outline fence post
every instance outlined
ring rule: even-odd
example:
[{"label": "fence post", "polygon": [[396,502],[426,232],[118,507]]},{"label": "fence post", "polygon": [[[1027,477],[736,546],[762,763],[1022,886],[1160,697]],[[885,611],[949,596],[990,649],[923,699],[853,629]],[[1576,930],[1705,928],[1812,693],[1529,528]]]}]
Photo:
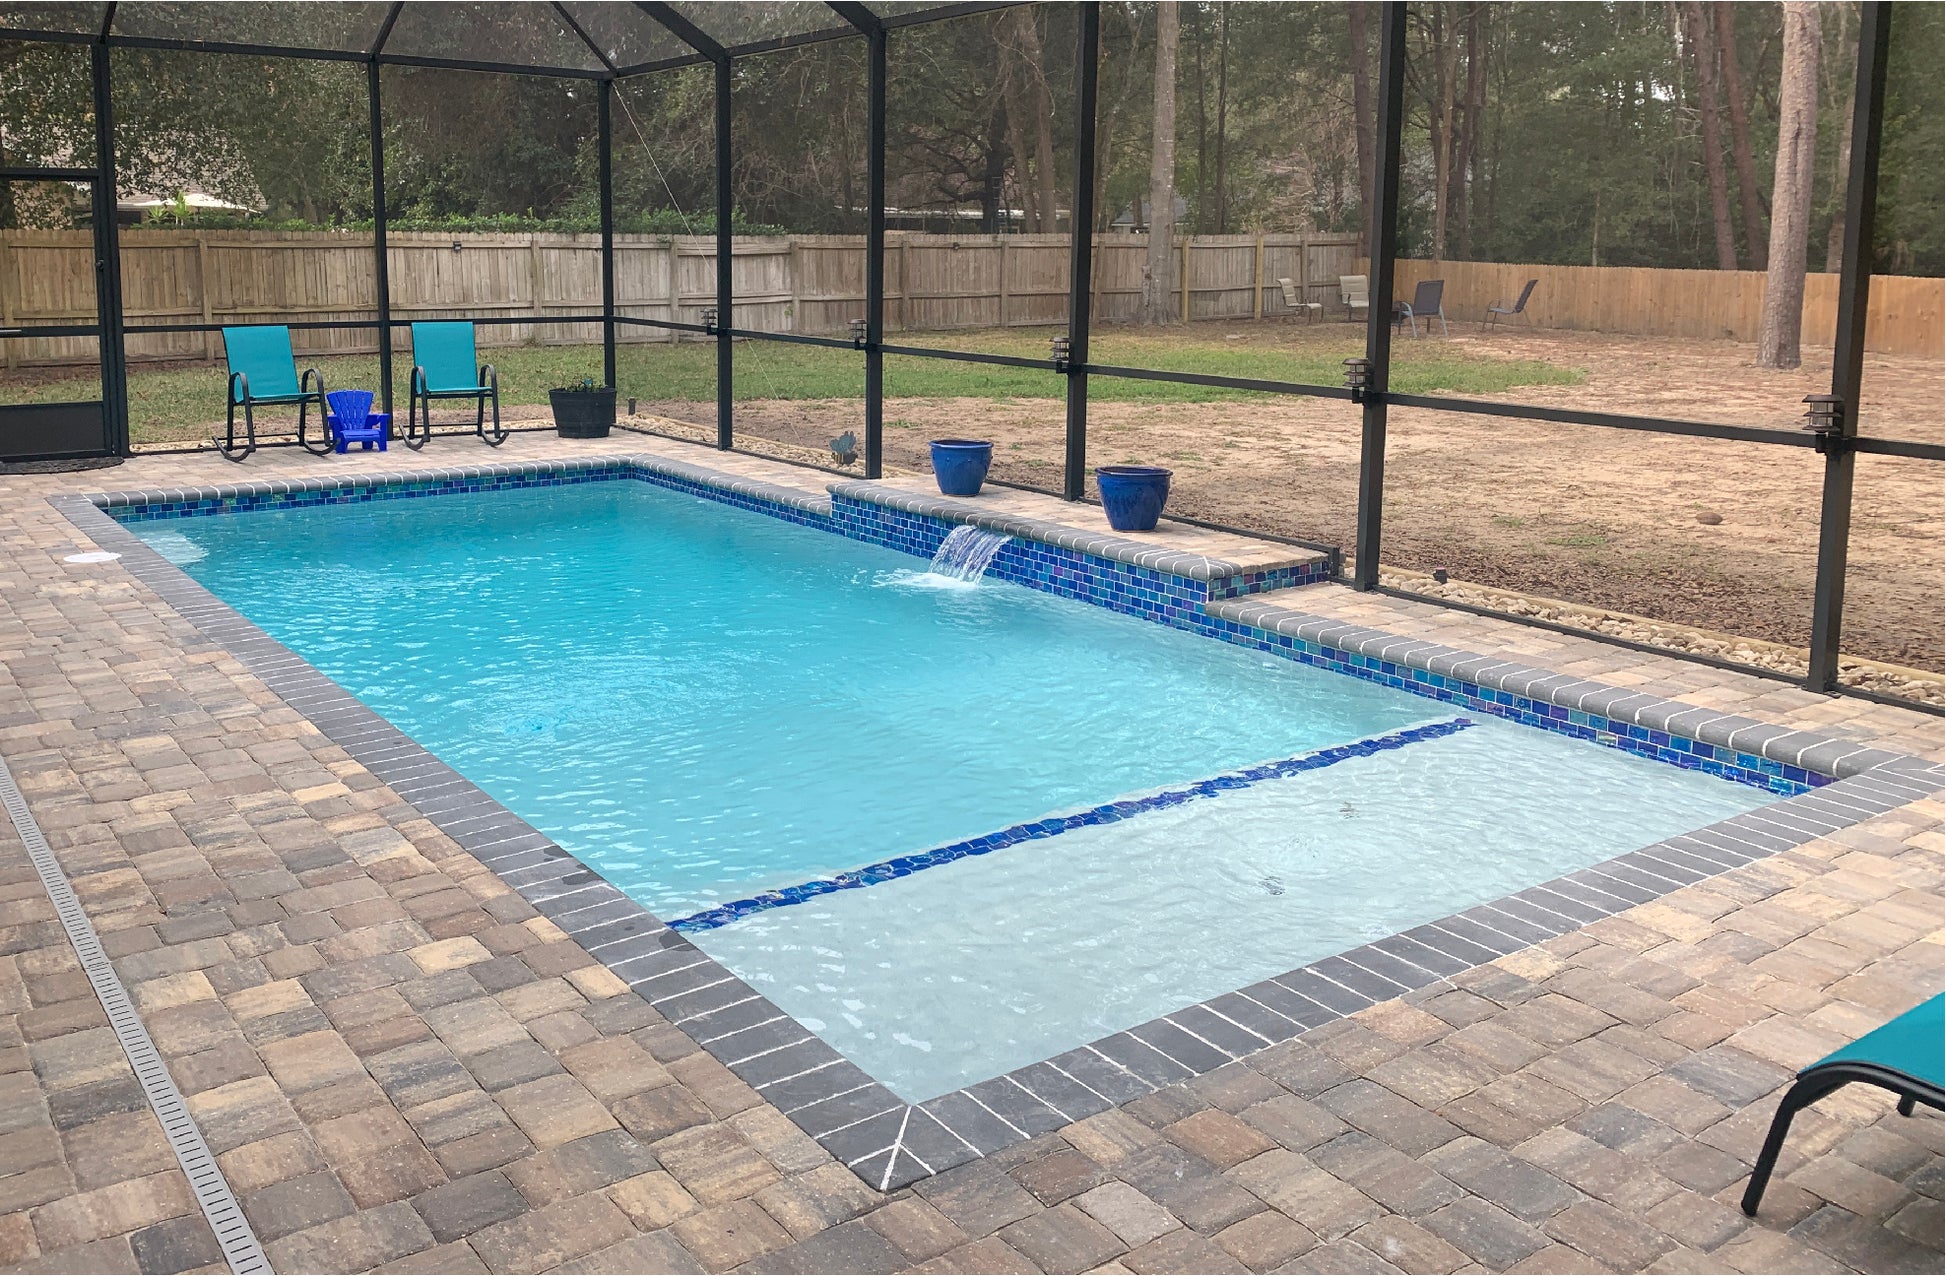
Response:
[{"label": "fence post", "polygon": [[[680,253],[676,236],[672,234],[666,237],[664,245],[667,256],[668,283],[667,292],[669,312],[668,317],[671,322],[681,322]],[[669,328],[666,332],[667,339],[673,346],[680,338],[680,331]]]},{"label": "fence post", "polygon": [[598,193],[600,220],[600,257],[603,325],[604,383],[611,388],[616,387],[618,379],[615,314],[614,221],[612,168],[612,103],[616,86],[611,77],[601,80],[598,98]]},{"label": "fence post", "polygon": [[[201,305],[201,322],[205,325],[213,324],[213,308],[210,295],[210,280],[208,266],[208,242],[206,236],[198,233],[195,238],[198,292]],[[206,330],[202,335],[205,365],[213,365],[215,358],[215,336]]]},{"label": "fence post", "polygon": [[1259,232],[1255,237],[1253,272],[1255,281],[1253,291],[1253,319],[1260,321],[1263,316],[1265,276],[1264,271],[1265,242],[1263,233]]},{"label": "fence post", "polygon": [[[368,86],[373,208],[373,237],[375,295],[379,328],[378,337],[381,400],[384,411],[389,414],[393,411],[393,370],[394,358],[391,323],[391,305],[384,180],[384,151],[380,86],[380,68],[375,52],[368,63]],[[392,23],[389,17],[378,41],[381,45]]]},{"label": "fence post", "polygon": [[94,249],[99,255],[97,277],[97,318],[106,450],[117,455],[131,455],[127,394],[125,333],[118,224],[116,217],[118,193],[110,51],[106,43],[106,19],[102,39],[91,46],[91,70],[96,130],[96,174],[93,187]]},{"label": "fence post", "polygon": [[733,359],[731,329],[733,325],[733,262],[732,219],[734,208],[732,177],[732,78],[730,57],[718,51],[714,69],[714,120],[716,196],[716,239],[717,378],[718,448],[727,451],[733,447]]},{"label": "fence post", "polygon": [[1005,328],[1008,322],[1007,316],[1009,296],[1008,261],[1008,237],[1002,234],[999,238],[999,265],[998,300],[999,312],[998,327]]},{"label": "fence post", "polygon": [[545,319],[544,292],[544,259],[539,232],[529,232],[528,257],[530,292],[532,299],[532,311],[537,320],[532,338],[538,340],[540,332],[540,320]]},{"label": "fence post", "polygon": [[[0,326],[11,328],[16,326],[17,266],[13,239],[10,234],[0,232]],[[0,341],[0,365],[11,371],[17,366],[18,360],[17,341]]]},{"label": "fence post", "polygon": [[1837,687],[1855,464],[1853,448],[1861,389],[1889,41],[1891,4],[1876,0],[1862,7],[1853,111],[1852,167],[1848,177],[1831,392],[1839,400],[1840,428],[1835,435],[1820,435],[1819,443],[1825,459],[1810,651],[1805,687],[1825,693]]},{"label": "fence post", "polygon": [[1180,321],[1186,325],[1190,318],[1190,301],[1191,295],[1190,266],[1193,242],[1193,236],[1185,235],[1181,243],[1182,252],[1179,273],[1180,301]]},{"label": "fence post", "polygon": [[868,80],[867,198],[869,206],[865,251],[865,413],[864,466],[866,479],[882,477],[883,429],[883,354],[881,348],[884,324],[886,202],[887,53],[888,37],[885,29],[874,17],[867,26]]},{"label": "fence post", "polygon": [[1396,250],[1406,45],[1406,5],[1400,0],[1383,5],[1380,40],[1380,69],[1376,190],[1371,216],[1371,248],[1366,355],[1371,364],[1370,388],[1364,392],[1354,586],[1364,592],[1378,586],[1382,515],[1391,329],[1391,304]]},{"label": "fence post", "polygon": [[1100,6],[1097,0],[1086,0],[1080,5],[1076,54],[1074,177],[1071,222],[1068,310],[1069,362],[1067,380],[1063,496],[1070,501],[1080,501],[1085,493],[1086,463],[1087,375],[1094,269],[1093,233],[1096,155],[1095,151]]}]

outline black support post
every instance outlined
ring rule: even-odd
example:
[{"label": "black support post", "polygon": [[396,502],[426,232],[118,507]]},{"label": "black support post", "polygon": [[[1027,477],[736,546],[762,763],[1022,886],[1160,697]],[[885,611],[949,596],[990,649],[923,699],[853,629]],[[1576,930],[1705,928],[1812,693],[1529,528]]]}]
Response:
[{"label": "black support post", "polygon": [[733,322],[733,243],[731,229],[733,206],[732,169],[732,62],[726,54],[717,58],[715,65],[716,265],[718,448],[728,451],[733,447],[733,349],[729,330]]},{"label": "black support post", "polygon": [[102,405],[105,449],[114,455],[130,454],[125,347],[118,227],[116,217],[118,199],[110,48],[100,40],[90,48],[95,121],[96,170],[92,184],[99,356],[102,376]]},{"label": "black support post", "polygon": [[1100,4],[1093,0],[1080,4],[1076,51],[1075,160],[1071,219],[1068,357],[1063,495],[1070,501],[1082,500],[1086,492],[1088,379],[1085,369],[1089,356],[1091,310],[1094,201],[1096,178],[1096,147]]},{"label": "black support post", "polygon": [[1355,557],[1354,587],[1369,591],[1379,584],[1388,393],[1400,173],[1407,20],[1405,3],[1384,4],[1380,32],[1380,63],[1375,190],[1369,230],[1370,265],[1366,357],[1371,363],[1370,386],[1362,396],[1363,417]]},{"label": "black support post", "polygon": [[[613,79],[604,79],[600,84],[598,100],[598,194],[600,210],[600,243],[603,331],[604,384],[612,389],[618,385],[615,312],[614,225],[612,168],[612,103],[615,87]],[[671,261],[673,270],[675,258],[672,250]]]},{"label": "black support post", "polygon": [[1892,4],[1874,0],[1863,5],[1860,26],[1841,270],[1831,389],[1840,415],[1837,430],[1819,438],[1825,461],[1810,651],[1805,686],[1826,693],[1837,687],[1856,453],[1854,447],[1861,390]]},{"label": "black support post", "polygon": [[865,250],[866,330],[864,428],[864,477],[875,480],[883,475],[883,355],[881,347],[884,330],[886,219],[887,32],[875,22],[866,34],[868,53],[868,152],[867,197],[869,206]]},{"label": "black support post", "polygon": [[367,64],[369,119],[372,181],[374,276],[378,326],[381,399],[384,413],[393,412],[394,356],[388,258],[384,163],[384,144],[379,63],[374,56]]}]

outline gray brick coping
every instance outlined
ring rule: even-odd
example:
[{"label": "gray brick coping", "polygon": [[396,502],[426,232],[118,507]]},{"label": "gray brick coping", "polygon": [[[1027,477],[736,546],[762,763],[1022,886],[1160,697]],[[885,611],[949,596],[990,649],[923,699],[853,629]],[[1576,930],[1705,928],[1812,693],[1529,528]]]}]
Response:
[{"label": "gray brick coping", "polygon": [[1210,601],[1205,610],[1210,617],[1447,677],[1455,677],[1487,689],[1679,735],[1837,778],[1854,776],[1908,757],[1899,753],[1783,727],[1548,670],[1544,670],[1310,614],[1287,604],[1252,597]]},{"label": "gray brick coping", "polygon": [[[898,1188],[1216,1068],[1304,1032],[1704,880],[1940,792],[1946,770],[1915,757],[1855,748],[1834,756],[1830,784],[1317,961],[917,1105],[901,1099],[714,959],[198,584],[103,510],[110,499],[200,499],[161,492],[48,498],[86,537],[122,555],[124,567],[510,886],[875,1190]],[[1355,651],[1381,651],[1483,683],[1622,714],[1680,708],[1669,702],[1246,600],[1213,604],[1211,612]],[[684,462],[632,457],[579,462],[584,465],[651,462],[655,471],[771,499],[772,486]],[[380,482],[522,470],[520,465],[491,464],[368,478]],[[1680,706],[1727,739],[1767,725]],[[1791,747],[1798,758],[1835,744],[1772,728],[1765,746]],[[1235,566],[1183,555],[1225,574]],[[791,492],[793,508],[806,509],[804,492]]]},{"label": "gray brick coping", "polygon": [[1170,549],[1125,536],[1088,531],[1012,513],[985,508],[962,499],[908,491],[871,481],[849,480],[829,484],[831,495],[920,515],[948,519],[1098,557],[1203,582],[1239,574],[1261,572],[1324,561],[1326,554],[1294,547],[1287,557],[1246,565],[1204,555]]}]

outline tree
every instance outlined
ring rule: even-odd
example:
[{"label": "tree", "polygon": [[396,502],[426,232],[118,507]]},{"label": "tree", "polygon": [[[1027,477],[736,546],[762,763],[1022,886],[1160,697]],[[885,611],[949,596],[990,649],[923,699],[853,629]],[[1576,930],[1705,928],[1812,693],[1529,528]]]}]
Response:
[{"label": "tree", "polygon": [[1737,270],[1736,248],[1721,138],[1720,103],[1713,24],[1701,0],[1684,0],[1683,19],[1688,45],[1695,62],[1703,157],[1709,188],[1718,270]]},{"label": "tree", "polygon": [[1172,321],[1174,292],[1171,269],[1175,219],[1176,82],[1179,41],[1179,17],[1177,0],[1162,0],[1156,7],[1157,23],[1154,68],[1154,103],[1149,194],[1148,250],[1143,272],[1139,316],[1143,324],[1159,325]]},{"label": "tree", "polygon": [[1791,370],[1800,366],[1800,335],[1815,157],[1818,96],[1817,77],[1821,38],[1820,6],[1811,0],[1787,0],[1784,6],[1784,34],[1779,96],[1779,129],[1771,204],[1772,212],[1767,274],[1758,335],[1758,366]]},{"label": "tree", "polygon": [[1368,222],[1374,201],[1376,161],[1376,105],[1371,78],[1368,22],[1369,4],[1355,0],[1347,8],[1349,26],[1353,104],[1353,124],[1356,144],[1361,218]]},{"label": "tree", "polygon": [[1738,176],[1741,214],[1746,252],[1751,269],[1764,270],[1767,264],[1765,245],[1766,223],[1759,198],[1747,107],[1737,49],[1735,27],[1737,4],[1713,3],[1712,7],[1716,21],[1717,45],[1730,118],[1733,156]]}]

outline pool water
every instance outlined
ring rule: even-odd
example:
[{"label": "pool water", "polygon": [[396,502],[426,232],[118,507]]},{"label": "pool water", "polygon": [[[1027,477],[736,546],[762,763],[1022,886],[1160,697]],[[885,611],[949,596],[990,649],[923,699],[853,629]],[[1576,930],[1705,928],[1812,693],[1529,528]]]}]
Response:
[{"label": "pool water", "polygon": [[1759,805],[1766,793],[1492,719],[1415,734],[1456,714],[1439,703],[998,582],[947,583],[910,557],[640,482],[616,481],[137,524],[135,530],[231,605],[655,913],[671,920],[1069,812],[1368,739],[1410,741],[1296,765],[1268,778],[975,854],[957,853],[895,880],[761,909],[690,937],[905,1098],[921,1100],[1341,950]]}]

